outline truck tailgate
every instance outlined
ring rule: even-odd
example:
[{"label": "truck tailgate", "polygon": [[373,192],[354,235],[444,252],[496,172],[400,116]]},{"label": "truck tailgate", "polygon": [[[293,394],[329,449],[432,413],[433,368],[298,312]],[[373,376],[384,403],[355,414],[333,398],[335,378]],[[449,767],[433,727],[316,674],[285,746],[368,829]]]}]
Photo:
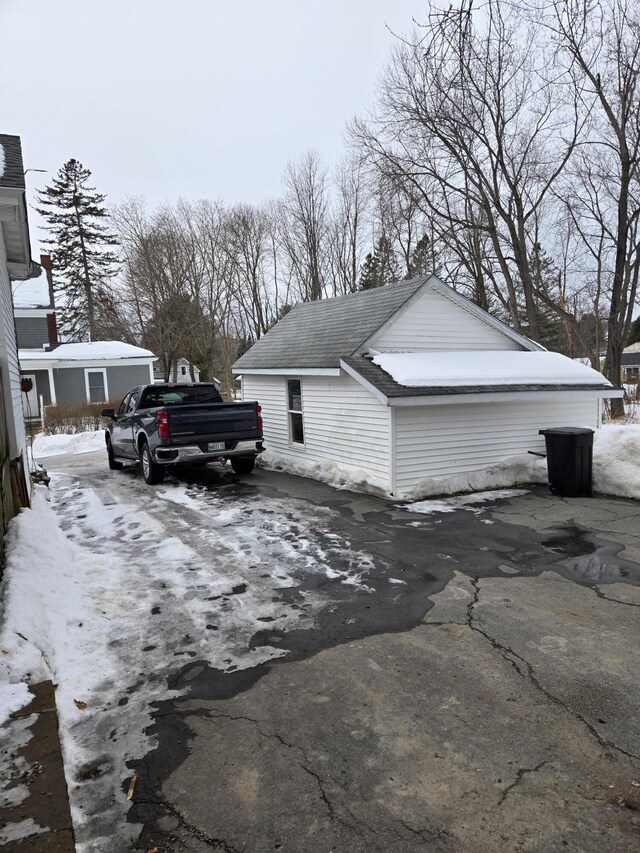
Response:
[{"label": "truck tailgate", "polygon": [[213,441],[252,439],[261,438],[261,432],[258,428],[258,418],[257,405],[254,401],[245,403],[211,403],[174,406],[166,406],[169,417],[170,437],[168,441],[171,445],[179,445],[196,444]]}]

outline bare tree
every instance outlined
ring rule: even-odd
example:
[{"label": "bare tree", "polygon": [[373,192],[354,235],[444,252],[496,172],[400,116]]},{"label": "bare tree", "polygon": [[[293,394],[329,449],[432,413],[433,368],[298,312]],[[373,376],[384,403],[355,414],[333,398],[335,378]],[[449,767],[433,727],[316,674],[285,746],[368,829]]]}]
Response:
[{"label": "bare tree", "polygon": [[358,286],[358,275],[365,254],[364,237],[368,224],[368,215],[370,200],[366,171],[361,158],[351,157],[342,161],[338,167],[335,179],[336,198],[330,231],[329,248],[331,261],[330,268],[330,296],[342,295],[354,292]]},{"label": "bare tree", "polygon": [[[609,303],[605,373],[613,384],[619,385],[621,380],[621,354],[631,323],[636,298],[640,268],[638,159],[640,152],[640,10],[635,0],[554,0],[550,14],[545,14],[546,8],[537,10],[537,17],[545,21],[553,34],[559,59],[565,63],[581,106],[589,115],[588,144],[584,146],[576,166],[572,214],[586,250],[593,255],[595,273],[600,281],[604,275]],[[612,415],[623,415],[624,408],[621,400],[612,400]]]},{"label": "bare tree", "polygon": [[419,205],[432,219],[441,219],[441,233],[460,245],[459,230],[481,229],[489,240],[492,265],[497,266],[496,294],[507,309],[512,325],[536,337],[539,333],[538,308],[531,262],[536,218],[542,215],[544,204],[573,151],[581,122],[574,105],[559,96],[560,89],[551,87],[544,74],[546,59],[543,41],[536,27],[525,25],[521,12],[516,7],[489,0],[477,14],[470,0],[463,0],[460,7],[441,11],[434,8],[420,34],[404,41],[396,50],[381,90],[379,108],[369,123],[357,122],[353,127],[354,136],[386,173],[400,175]]},{"label": "bare tree", "polygon": [[327,175],[316,152],[309,151],[298,161],[288,165],[284,175],[285,195],[280,207],[280,239],[298,286],[300,298],[306,301],[321,299],[325,289],[329,225]]}]

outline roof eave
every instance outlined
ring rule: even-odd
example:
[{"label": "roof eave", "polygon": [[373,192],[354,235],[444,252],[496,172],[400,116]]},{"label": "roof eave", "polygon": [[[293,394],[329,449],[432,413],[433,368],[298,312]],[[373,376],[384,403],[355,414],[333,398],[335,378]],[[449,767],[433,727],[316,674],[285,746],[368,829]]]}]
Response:
[{"label": "roof eave", "polygon": [[622,397],[624,392],[620,389],[610,388],[598,388],[586,389],[579,387],[566,386],[561,388],[542,388],[498,391],[494,389],[485,391],[473,391],[441,394],[435,393],[422,396],[418,395],[410,396],[389,396],[388,405],[392,407],[407,407],[437,405],[456,405],[460,404],[541,401],[556,401],[570,394],[572,400],[597,400],[605,398],[617,398]]}]

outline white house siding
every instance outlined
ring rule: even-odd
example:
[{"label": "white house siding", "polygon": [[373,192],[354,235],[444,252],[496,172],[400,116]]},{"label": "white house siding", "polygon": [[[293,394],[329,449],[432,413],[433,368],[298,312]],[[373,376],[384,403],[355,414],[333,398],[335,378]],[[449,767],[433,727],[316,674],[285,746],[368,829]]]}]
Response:
[{"label": "white house siding", "polygon": [[569,393],[565,401],[515,402],[508,403],[402,407],[396,408],[396,495],[403,496],[427,477],[443,477],[471,472],[512,456],[525,453],[530,450],[544,451],[545,441],[538,433],[539,429],[561,426],[587,426],[595,429],[598,425],[598,401],[572,401]]},{"label": "white house siding", "polygon": [[7,417],[11,458],[17,458],[26,446],[26,441],[20,384],[20,371],[17,350],[11,288],[6,261],[6,253],[0,225],[0,360]]},{"label": "white house siding", "polygon": [[383,351],[409,352],[414,351],[492,350],[523,350],[521,346],[505,335],[444,296],[426,289],[399,317],[370,342],[371,348]]},{"label": "white house siding", "polygon": [[[315,461],[329,460],[362,469],[385,482],[389,483],[389,456],[390,410],[346,374],[337,377],[313,376],[298,376],[294,372],[288,377],[245,374],[242,380],[243,400],[258,400],[262,407],[265,443],[268,450],[298,458]],[[305,447],[289,444],[286,378],[301,379]]]}]

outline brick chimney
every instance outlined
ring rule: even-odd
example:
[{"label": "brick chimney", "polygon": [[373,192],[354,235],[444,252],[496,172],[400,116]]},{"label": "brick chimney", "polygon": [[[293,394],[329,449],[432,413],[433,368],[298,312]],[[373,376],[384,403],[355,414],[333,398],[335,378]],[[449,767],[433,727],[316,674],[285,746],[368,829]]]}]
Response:
[{"label": "brick chimney", "polygon": [[[55,309],[54,293],[53,286],[53,276],[52,272],[53,268],[52,262],[50,256],[46,254],[40,254],[40,263],[45,272],[47,279],[49,295],[49,303],[51,307]],[[58,337],[55,310],[52,314],[47,314],[47,322],[49,343],[50,347],[54,347],[58,345]]]}]

